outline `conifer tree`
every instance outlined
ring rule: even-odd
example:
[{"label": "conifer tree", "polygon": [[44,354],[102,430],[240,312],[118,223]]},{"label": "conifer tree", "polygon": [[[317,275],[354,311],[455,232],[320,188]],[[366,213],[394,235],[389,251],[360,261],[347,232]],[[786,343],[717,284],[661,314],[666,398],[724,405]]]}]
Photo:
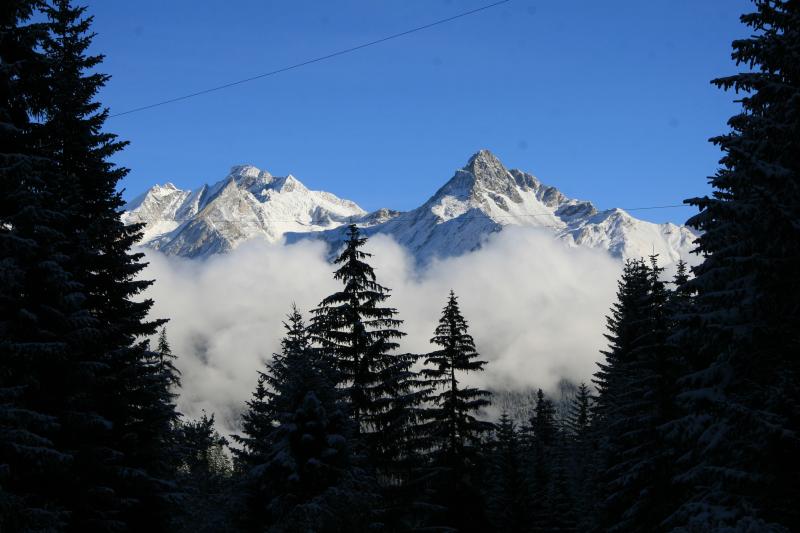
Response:
[{"label": "conifer tree", "polygon": [[355,422],[355,430],[366,447],[385,484],[391,485],[402,484],[407,477],[408,463],[415,457],[417,438],[414,433],[414,423],[425,394],[412,367],[418,357],[411,354],[398,354],[393,352],[399,347],[397,340],[405,334],[398,329],[403,322],[396,318],[397,312],[394,308],[381,306],[389,297],[389,289],[377,283],[373,268],[365,261],[372,255],[362,250],[367,239],[360,236],[357,226],[350,224],[344,249],[334,263],[339,266],[333,277],[343,284],[343,289],[325,298],[313,312],[312,329],[314,339],[323,357],[329,359],[335,371],[338,385],[344,391],[349,411]]},{"label": "conifer tree", "polygon": [[249,526],[261,528],[268,526],[270,531],[334,531],[363,530],[370,522],[369,504],[375,506],[373,482],[360,465],[353,434],[354,428],[331,378],[332,372],[326,367],[327,361],[319,358],[309,347],[302,319],[295,309],[286,324],[287,334],[282,344],[283,350],[278,363],[273,362],[264,380],[271,388],[269,413],[274,419],[274,426],[267,436],[268,446],[264,462],[252,468],[249,473],[250,497]]},{"label": "conifer tree", "polygon": [[499,419],[487,458],[487,466],[485,478],[487,515],[493,531],[513,532],[523,532],[528,530],[527,513],[525,497],[527,490],[518,432],[508,413],[504,411]]},{"label": "conifer tree", "polygon": [[575,527],[575,518],[573,514],[573,500],[569,484],[567,457],[568,444],[565,435],[556,418],[556,411],[552,401],[539,389],[536,396],[536,404],[527,429],[525,452],[527,456],[526,466],[529,489],[527,507],[532,531],[573,531]]},{"label": "conifer tree", "polygon": [[32,116],[40,115],[48,96],[44,75],[47,69],[47,58],[39,51],[47,33],[47,23],[31,21],[39,2],[13,0],[0,4],[0,530],[9,532],[64,529],[69,519],[70,505],[62,489],[73,473],[74,452],[58,438],[76,392],[63,384],[74,375],[71,346],[88,333],[91,322],[82,305],[80,285],[71,274],[67,259],[70,248],[65,221],[64,180],[51,160],[42,153]]},{"label": "conifer tree", "polygon": [[448,524],[464,531],[476,530],[484,526],[476,478],[478,468],[479,448],[488,432],[492,430],[493,424],[475,418],[482,409],[490,404],[488,391],[462,385],[459,380],[465,373],[482,371],[487,362],[479,359],[473,339],[468,332],[468,325],[460,310],[455,293],[451,291],[431,343],[439,348],[426,355],[423,373],[433,388],[431,395],[431,404],[420,427],[430,446],[430,458],[440,472],[436,484],[436,502],[447,510],[446,519]]},{"label": "conifer tree", "polygon": [[570,491],[573,496],[574,504],[573,512],[579,526],[579,530],[590,530],[594,505],[593,494],[591,489],[594,472],[595,445],[591,415],[591,393],[586,383],[581,383],[569,407],[569,411],[565,425],[566,438],[570,457]]},{"label": "conifer tree", "polygon": [[159,333],[155,354],[157,358],[159,372],[163,373],[167,379],[176,387],[180,385],[180,371],[176,368],[174,363],[176,358],[172,351],[167,335],[166,327],[162,327]]},{"label": "conifer tree", "polygon": [[318,370],[327,374],[332,383],[335,376],[326,361],[318,360],[310,344],[310,336],[302,317],[295,305],[284,323],[286,334],[281,343],[281,353],[274,353],[263,372],[259,371],[257,384],[251,399],[247,403],[248,408],[242,416],[242,435],[234,435],[233,439],[241,448],[233,450],[240,467],[247,470],[258,464],[263,464],[271,446],[272,433],[277,414],[277,406],[275,402],[278,392],[289,377],[287,373],[287,357],[293,353],[302,353],[314,359]]},{"label": "conifer tree", "polygon": [[647,304],[649,296],[649,271],[643,260],[628,260],[625,264],[622,276],[618,284],[617,299],[612,306],[611,313],[607,318],[608,332],[605,336],[609,344],[607,349],[603,351],[604,361],[598,362],[599,370],[595,373],[593,381],[598,391],[593,404],[593,422],[598,449],[597,462],[593,490],[597,503],[597,512],[593,519],[596,527],[605,528],[615,525],[630,502],[622,501],[615,487],[610,487],[618,477],[611,471],[620,451],[620,445],[616,440],[622,425],[628,422],[621,410],[626,403],[624,396],[629,384],[629,368],[633,363],[633,356],[641,340],[647,336],[648,321]]},{"label": "conifer tree", "polygon": [[175,376],[163,370],[145,338],[155,334],[160,322],[146,320],[152,301],[138,301],[138,294],[151,283],[134,278],[142,270],[141,254],[130,254],[130,248],[139,238],[141,226],[125,227],[119,219],[123,202],[115,186],[127,171],[110,163],[108,159],[126,145],[102,130],[107,113],[94,98],[109,77],[95,71],[102,57],[86,55],[93,36],[89,33],[91,18],[84,16],[84,8],[73,8],[67,0],[59,0],[41,6],[48,31],[40,46],[47,61],[43,77],[48,95],[37,112],[40,119],[33,131],[42,156],[52,161],[57,175],[44,190],[58,188],[62,232],[68,238],[58,257],[80,290],[72,299],[88,313],[83,323],[90,331],[71,341],[59,392],[64,396],[57,445],[72,451],[71,468],[77,473],[58,480],[69,514],[70,528],[97,531],[125,528],[165,529],[173,486],[169,482],[173,462],[168,451],[176,415],[171,395]]},{"label": "conifer tree", "polygon": [[606,317],[608,333],[604,335],[609,343],[608,349],[600,352],[606,360],[598,363],[599,370],[595,373],[593,381],[597,390],[593,406],[594,425],[603,426],[613,423],[611,419],[615,408],[621,401],[619,397],[624,390],[624,377],[623,366],[631,359],[630,355],[635,348],[638,340],[647,334],[647,317],[643,308],[648,298],[649,277],[646,264],[641,260],[628,260],[625,264],[621,279],[618,283],[617,299],[612,306],[610,316]]},{"label": "conifer tree", "polygon": [[216,532],[233,531],[232,518],[227,510],[232,506],[231,498],[228,494],[231,476],[231,464],[226,452],[227,440],[219,434],[215,428],[215,418],[213,414],[209,417],[204,411],[202,416],[195,420],[182,420],[177,423],[177,457],[179,462],[177,480],[182,492],[177,500],[181,504],[172,517],[172,530],[182,532]]},{"label": "conifer tree", "polygon": [[569,411],[566,423],[566,428],[573,440],[581,447],[589,440],[589,434],[591,427],[590,411],[591,395],[589,388],[585,383],[581,383],[578,387],[576,394],[569,406]]},{"label": "conifer tree", "polygon": [[246,409],[242,416],[242,432],[238,435],[232,435],[232,439],[240,447],[231,449],[236,462],[237,470],[246,471],[265,460],[274,418],[270,411],[270,406],[268,402],[268,394],[264,373],[259,372],[256,387],[253,392],[250,400],[246,402]]},{"label": "conifer tree", "polygon": [[682,335],[691,373],[681,380],[680,398],[686,413],[673,424],[673,433],[685,440],[677,480],[683,489],[682,504],[670,520],[671,527],[708,531],[791,531],[800,529],[800,489],[796,481],[800,473],[800,415],[800,362],[800,279],[797,275],[800,241],[800,117],[797,103],[800,98],[800,4],[792,0],[756,1],[754,11],[740,17],[752,35],[733,42],[733,58],[745,71],[712,81],[717,87],[740,94],[741,111],[729,120],[730,131],[711,140],[723,151],[720,169],[709,180],[714,194],[687,201],[701,210],[686,223],[700,231],[696,252],[704,258],[687,285],[695,294],[693,309]]},{"label": "conifer tree", "polygon": [[600,505],[598,525],[609,531],[651,531],[659,529],[669,514],[674,498],[670,470],[676,454],[670,442],[664,438],[661,427],[675,416],[675,384],[680,366],[668,342],[670,323],[668,312],[669,295],[661,276],[663,270],[653,255],[649,266],[642,260],[624,273],[609,329],[609,349],[606,353],[606,362],[596,376],[602,385],[597,401],[606,407],[605,417],[597,421],[601,437],[600,492],[604,497]]}]

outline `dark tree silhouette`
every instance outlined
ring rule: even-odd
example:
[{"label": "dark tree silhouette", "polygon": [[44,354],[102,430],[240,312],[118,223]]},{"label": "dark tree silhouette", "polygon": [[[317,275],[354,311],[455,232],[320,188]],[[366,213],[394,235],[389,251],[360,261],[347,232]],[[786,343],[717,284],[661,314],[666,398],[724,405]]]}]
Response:
[{"label": "dark tree silhouette", "polygon": [[[308,335],[300,315],[295,308],[285,326],[287,330],[279,360],[272,362],[262,382],[271,385],[269,416],[273,418],[273,425],[265,435],[249,434],[249,439],[265,441],[263,462],[252,467],[248,472],[249,510],[246,522],[250,528],[262,529],[268,526],[270,531],[333,531],[364,530],[371,522],[371,509],[377,509],[374,481],[361,466],[354,435],[354,424],[347,415],[345,406],[331,378],[332,372],[325,366],[328,360],[316,358],[308,343]],[[258,455],[249,457],[252,463],[258,459]]]},{"label": "dark tree silhouette", "polygon": [[780,1],[755,1],[755,11],[740,18],[753,34],[733,42],[733,59],[747,70],[712,82],[719,88],[740,92],[741,111],[729,120],[730,131],[711,140],[724,151],[720,168],[710,180],[714,194],[686,201],[701,211],[687,222],[700,231],[696,252],[704,258],[686,287],[696,293],[694,310],[683,334],[686,354],[693,371],[682,380],[680,397],[687,412],[674,425],[673,432],[684,437],[684,453],[676,479],[684,489],[684,503],[669,522],[675,527],[705,531],[744,530],[775,531],[800,529],[800,488],[796,482],[800,469],[800,419],[798,415],[800,371],[800,279],[796,273],[800,252],[800,92],[800,3]]},{"label": "dark tree silhouette", "polygon": [[344,249],[335,261],[338,267],[333,277],[343,283],[342,290],[325,298],[313,312],[312,333],[323,357],[328,359],[335,370],[338,386],[343,389],[355,427],[385,485],[403,484],[407,479],[408,462],[415,457],[417,442],[413,426],[426,392],[419,387],[419,380],[412,367],[418,356],[393,353],[399,346],[396,341],[404,335],[399,329],[403,321],[396,318],[397,312],[394,308],[381,306],[389,297],[389,290],[378,283],[373,269],[365,260],[371,256],[362,250],[366,242],[355,225],[350,224]]},{"label": "dark tree silhouette", "polygon": [[446,523],[464,531],[473,531],[485,526],[477,482],[479,448],[487,433],[493,429],[493,424],[475,417],[481,410],[490,404],[488,391],[462,385],[459,380],[465,373],[482,371],[487,362],[479,359],[473,339],[468,332],[468,325],[460,310],[455,294],[451,292],[431,342],[437,349],[426,356],[425,367],[422,372],[433,388],[431,403],[420,429],[430,446],[430,456],[437,471],[434,502],[446,508]]},{"label": "dark tree silhouette", "polygon": [[82,337],[90,334],[92,322],[82,304],[82,288],[69,269],[70,238],[68,233],[65,193],[67,185],[56,164],[43,153],[32,116],[40,115],[47,100],[48,90],[45,77],[49,61],[40,50],[49,30],[45,22],[31,22],[39,2],[14,0],[0,4],[0,531],[57,530],[66,527],[70,510],[63,486],[74,471],[75,452],[58,438],[64,430],[64,420],[78,392],[67,384],[74,375],[72,345]]},{"label": "dark tree silhouette", "polygon": [[500,417],[486,462],[485,487],[487,515],[493,531],[500,531],[512,533],[520,533],[528,530],[528,503],[525,498],[528,491],[526,485],[527,480],[524,474],[522,448],[517,429],[507,413],[503,412]]},{"label": "dark tree silhouette", "polygon": [[[35,527],[98,531],[143,528],[159,531],[167,528],[170,500],[176,488],[168,481],[172,474],[172,427],[176,418],[172,389],[177,375],[160,365],[146,338],[156,333],[159,322],[145,319],[152,302],[136,300],[150,282],[133,279],[144,266],[130,248],[139,236],[140,227],[125,227],[119,219],[123,202],[115,187],[126,171],[108,161],[124,144],[102,131],[107,112],[93,99],[108,77],[95,72],[102,57],[86,55],[92,38],[84,11],[60,0],[49,3],[4,2],[2,42],[5,102],[12,128],[2,130],[18,153],[4,162],[2,219],[4,287],[6,307],[0,334],[9,365],[10,405],[18,420],[22,409],[31,412],[24,426],[39,425],[46,433],[23,430],[44,440],[26,442],[58,462],[46,467],[47,481],[39,484],[35,467],[26,477],[25,496],[8,498],[24,508],[42,510],[28,516]],[[21,25],[34,6],[42,23],[27,29]],[[7,490],[16,493],[13,468]],[[24,57],[27,45],[34,45],[34,56]],[[15,440],[23,435],[13,428],[8,434]],[[14,444],[15,453],[25,449]],[[30,123],[25,115],[38,118]]]}]

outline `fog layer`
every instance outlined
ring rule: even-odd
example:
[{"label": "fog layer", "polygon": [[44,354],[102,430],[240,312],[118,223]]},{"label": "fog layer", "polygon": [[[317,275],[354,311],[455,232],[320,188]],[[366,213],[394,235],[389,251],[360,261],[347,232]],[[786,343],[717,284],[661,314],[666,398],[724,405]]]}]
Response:
[{"label": "fog layer", "polygon": [[[468,376],[465,381],[496,389],[518,389],[534,386],[552,390],[562,377],[577,381],[590,379],[604,341],[605,316],[613,299],[621,264],[601,251],[568,247],[544,231],[528,228],[508,228],[492,236],[478,252],[438,261],[417,272],[408,253],[388,237],[378,236],[366,243],[379,282],[393,291],[387,304],[397,309],[407,335],[401,342],[401,351],[423,353],[432,350],[429,342],[450,289],[455,290],[481,356],[489,362],[484,373]],[[152,316],[170,318],[167,333],[183,377],[178,409],[190,417],[204,410],[215,413],[223,431],[235,430],[241,410],[255,385],[258,371],[278,348],[282,334],[282,321],[294,301],[305,315],[337,287],[322,242],[302,242],[286,247],[251,240],[232,252],[203,261],[174,258],[146,249],[147,268],[142,276],[156,281],[145,295],[155,300]]]}]

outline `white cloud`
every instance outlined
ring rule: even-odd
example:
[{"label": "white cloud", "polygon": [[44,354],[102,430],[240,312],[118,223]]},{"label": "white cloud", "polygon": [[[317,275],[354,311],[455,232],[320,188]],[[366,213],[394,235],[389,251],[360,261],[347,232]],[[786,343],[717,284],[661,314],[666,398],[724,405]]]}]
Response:
[{"label": "white cloud", "polygon": [[[489,361],[486,372],[465,377],[468,382],[494,388],[555,387],[559,379],[589,380],[604,342],[605,317],[613,298],[621,265],[603,252],[580,248],[570,248],[538,229],[511,227],[495,235],[477,252],[436,262],[421,272],[415,271],[408,253],[388,237],[376,236],[367,243],[379,282],[393,290],[388,304],[398,309],[407,335],[401,342],[401,351],[420,353],[430,351],[429,341],[451,288],[456,292],[481,356]],[[278,347],[283,332],[282,322],[293,301],[305,313],[339,286],[332,278],[333,266],[327,262],[322,242],[302,242],[286,247],[251,240],[229,254],[199,261],[170,257],[148,250],[144,278],[157,280],[145,295],[154,299],[153,317],[169,317],[168,333],[184,381],[178,408],[191,417],[203,410],[215,413],[224,432],[236,426],[238,416],[256,383],[256,372]]]}]

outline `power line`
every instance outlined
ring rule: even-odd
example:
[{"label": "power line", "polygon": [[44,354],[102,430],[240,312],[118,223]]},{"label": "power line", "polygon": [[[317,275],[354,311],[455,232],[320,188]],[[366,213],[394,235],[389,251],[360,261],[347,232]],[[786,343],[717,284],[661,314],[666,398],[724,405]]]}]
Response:
[{"label": "power line", "polygon": [[275,70],[203,90],[120,112],[108,115],[108,119],[146,110],[210,93],[271,76],[346,54],[404,36],[439,25],[501,5],[512,0],[502,0],[497,2],[464,12],[417,27],[372,41],[331,53]]},{"label": "power line", "polygon": [[641,207],[625,208],[618,208],[627,211],[646,210],[659,209],[663,209],[681,207],[695,207],[687,204],[670,204],[672,205],[652,206]]}]

